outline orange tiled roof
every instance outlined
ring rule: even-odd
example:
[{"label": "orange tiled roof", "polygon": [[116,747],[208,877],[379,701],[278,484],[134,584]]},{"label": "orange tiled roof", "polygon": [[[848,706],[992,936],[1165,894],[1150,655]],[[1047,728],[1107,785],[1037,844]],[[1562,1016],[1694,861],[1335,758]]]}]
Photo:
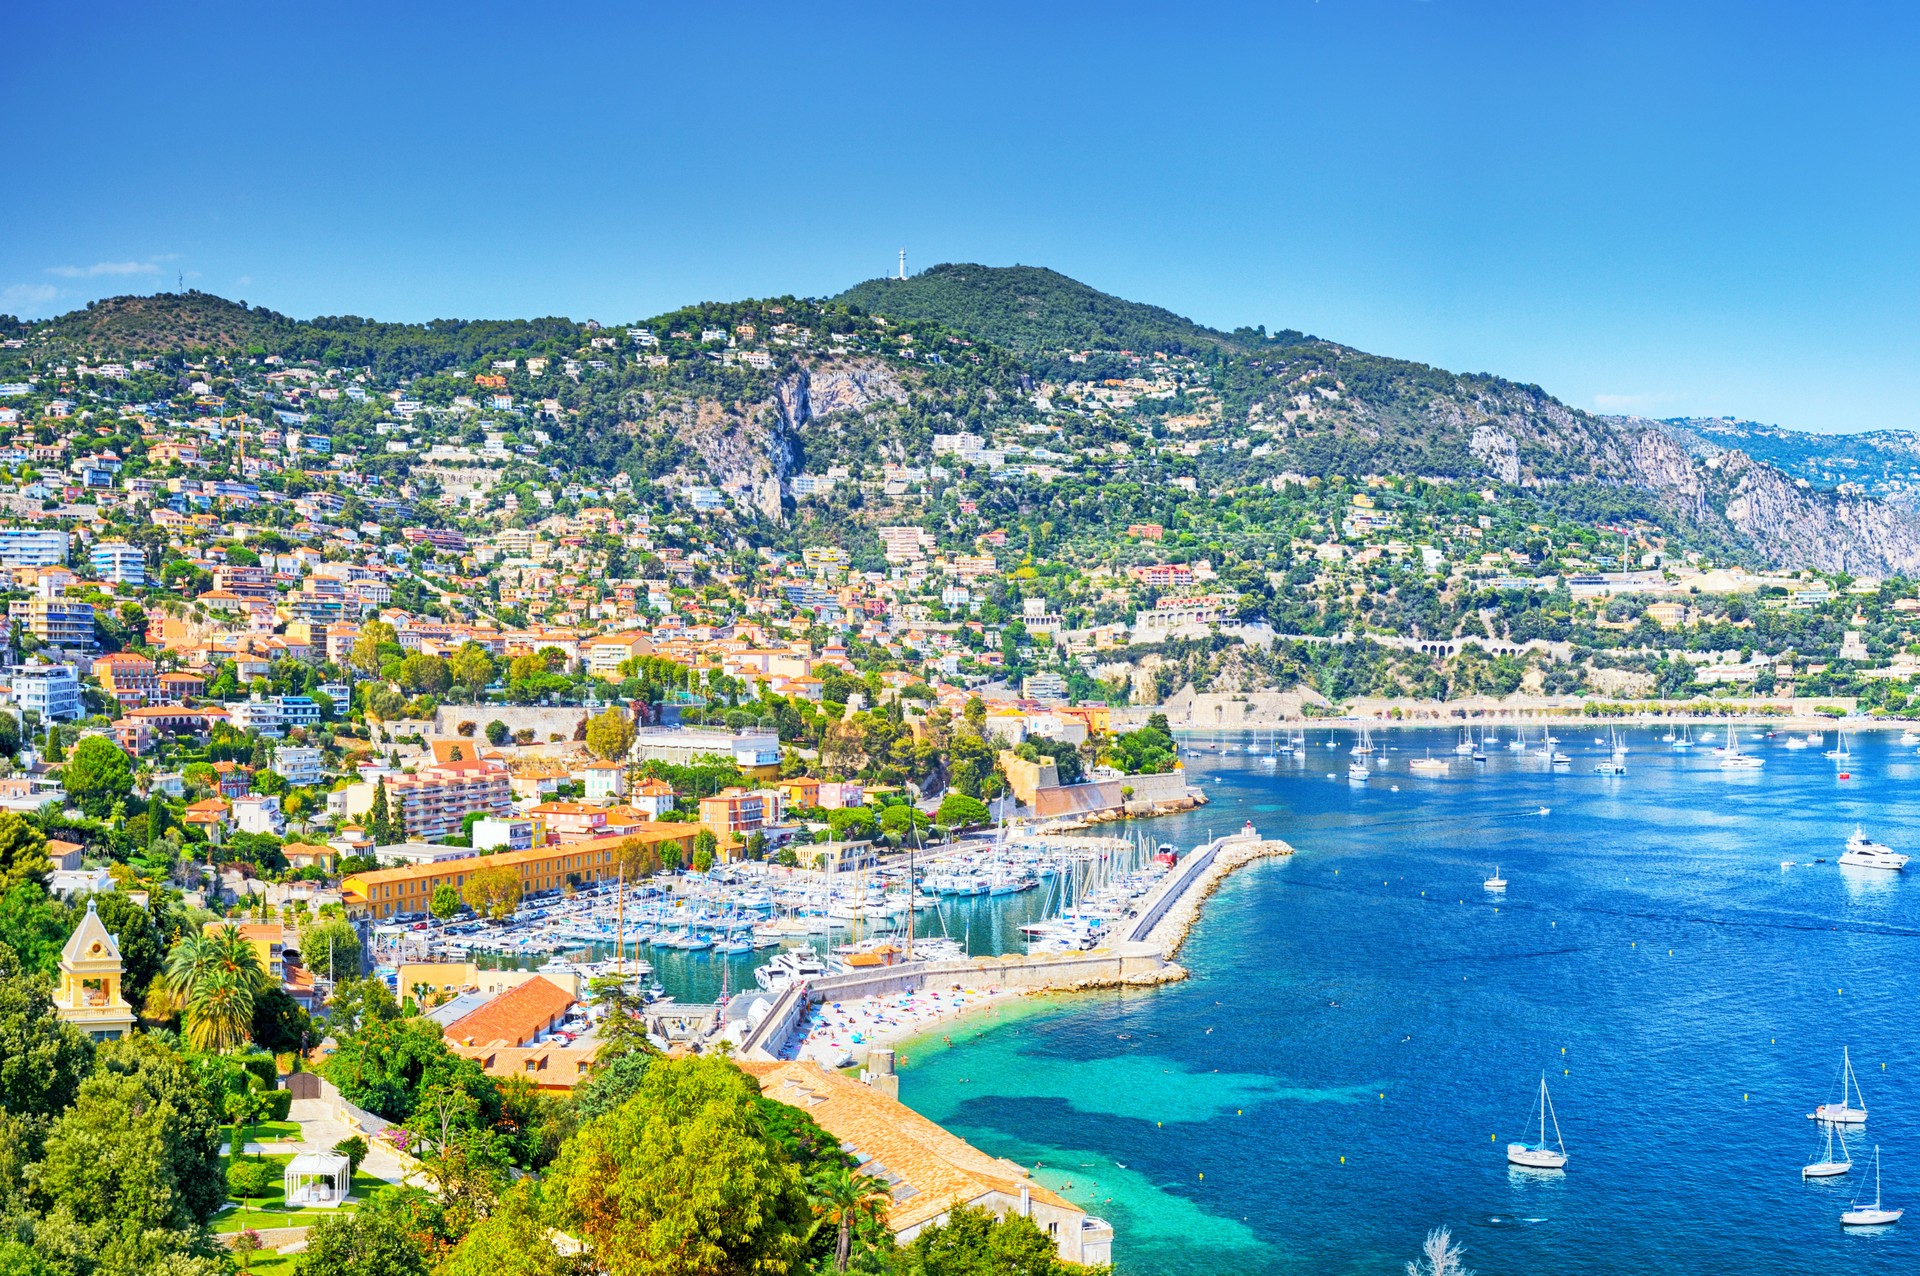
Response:
[{"label": "orange tiled roof", "polygon": [[1016,1164],[990,1156],[902,1104],[864,1084],[809,1062],[736,1061],[745,1071],[759,1079],[764,1095],[804,1111],[844,1145],[871,1159],[862,1166],[865,1173],[879,1175],[883,1168],[915,1189],[911,1195],[893,1201],[888,1210],[887,1225],[896,1233],[936,1218],[958,1204],[972,1202],[995,1191],[1014,1198],[1024,1185],[1035,1199],[1068,1211],[1078,1208],[1028,1178]]},{"label": "orange tiled roof", "polygon": [[524,1075],[539,1088],[570,1089],[588,1076],[601,1043],[594,1042],[586,1046],[572,1047],[542,1044],[531,1047],[486,1046],[451,1043],[449,1048],[456,1055],[476,1061],[489,1076],[503,1080],[516,1075]]},{"label": "orange tiled roof", "polygon": [[517,1046],[528,1041],[574,1004],[575,998],[556,984],[543,977],[528,980],[501,994],[486,1004],[446,1026],[443,1035],[451,1042],[472,1044]]}]

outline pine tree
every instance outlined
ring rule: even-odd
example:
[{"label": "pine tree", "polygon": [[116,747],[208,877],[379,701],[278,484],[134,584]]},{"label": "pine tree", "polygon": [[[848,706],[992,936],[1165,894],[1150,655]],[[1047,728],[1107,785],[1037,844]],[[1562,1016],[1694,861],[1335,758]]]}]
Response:
[{"label": "pine tree", "polygon": [[383,777],[377,781],[369,818],[369,834],[376,845],[391,845],[396,839]]}]

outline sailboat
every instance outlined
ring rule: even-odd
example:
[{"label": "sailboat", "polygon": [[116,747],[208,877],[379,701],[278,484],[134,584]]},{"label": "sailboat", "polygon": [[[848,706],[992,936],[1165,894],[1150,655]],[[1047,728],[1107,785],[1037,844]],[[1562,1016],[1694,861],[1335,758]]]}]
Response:
[{"label": "sailboat", "polygon": [[1627,751],[1626,746],[1616,727],[1611,730],[1611,752],[1609,758],[1595,765],[1595,772],[1602,775],[1621,776],[1626,774],[1625,756]]},{"label": "sailboat", "polygon": [[[1562,1170],[1568,1159],[1552,1107],[1545,1075],[1543,1071],[1535,1107],[1539,1114],[1539,1135],[1537,1144],[1510,1143],[1507,1148],[1507,1161],[1511,1165],[1540,1170]],[[1554,1140],[1550,1145],[1546,1136],[1547,1124],[1552,1121]]]},{"label": "sailboat", "polygon": [[1356,756],[1365,757],[1373,754],[1375,750],[1371,738],[1370,729],[1363,725],[1359,739],[1351,749],[1351,753]]},{"label": "sailboat", "polygon": [[1459,756],[1471,756],[1474,751],[1470,728],[1463,728],[1460,740],[1456,745],[1454,751]]},{"label": "sailboat", "polygon": [[1508,883],[1501,875],[1500,869],[1497,865],[1494,875],[1483,882],[1483,886],[1486,890],[1494,892],[1502,892],[1506,890]]},{"label": "sailboat", "polygon": [[1433,758],[1429,750],[1425,756],[1411,759],[1408,764],[1409,769],[1415,773],[1426,774],[1444,774],[1448,772],[1450,766],[1446,760]]},{"label": "sailboat", "polygon": [[[1867,1121],[1868,1115],[1855,1073],[1851,1065],[1849,1048],[1843,1046],[1843,1066],[1841,1076],[1842,1092],[1839,1103],[1828,1103],[1818,1106],[1813,1112],[1808,1114],[1808,1119],[1833,1123],[1850,1124],[1863,1124]],[[1858,1099],[1858,1106],[1849,1105],[1849,1098]]]},{"label": "sailboat", "polygon": [[1693,747],[1694,742],[1689,724],[1683,722],[1680,738],[1671,742],[1671,747],[1676,751],[1687,751]]},{"label": "sailboat", "polygon": [[[1824,1142],[1816,1160],[1803,1168],[1803,1179],[1831,1177],[1848,1173],[1851,1168],[1850,1154],[1845,1144],[1843,1131],[1836,1123],[1823,1123]],[[1833,1149],[1837,1138],[1839,1145],[1839,1157],[1835,1156]]]},{"label": "sailboat", "polygon": [[1905,1211],[1897,1209],[1888,1209],[1884,1207],[1881,1190],[1879,1149],[1876,1143],[1874,1153],[1876,1195],[1871,1207],[1864,1207],[1856,1200],[1851,1209],[1842,1213],[1840,1220],[1843,1226],[1879,1226],[1896,1223]]}]

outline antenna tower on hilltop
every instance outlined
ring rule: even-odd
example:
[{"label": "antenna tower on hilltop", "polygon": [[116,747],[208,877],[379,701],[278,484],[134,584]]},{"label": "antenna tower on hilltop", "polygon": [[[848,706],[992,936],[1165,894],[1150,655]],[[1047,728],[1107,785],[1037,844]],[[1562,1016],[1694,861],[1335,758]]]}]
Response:
[{"label": "antenna tower on hilltop", "polygon": [[906,251],[903,247],[899,253],[899,270],[898,279],[905,280],[907,276],[905,261],[906,259]]}]

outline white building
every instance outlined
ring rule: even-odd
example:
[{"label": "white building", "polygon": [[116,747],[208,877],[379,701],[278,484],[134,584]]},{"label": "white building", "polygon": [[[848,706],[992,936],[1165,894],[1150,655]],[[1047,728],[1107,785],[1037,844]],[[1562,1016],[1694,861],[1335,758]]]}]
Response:
[{"label": "white building", "polygon": [[232,813],[235,826],[239,831],[254,834],[283,835],[286,826],[278,795],[255,795],[232,798]]},{"label": "white building", "polygon": [[100,542],[93,547],[90,554],[93,571],[97,578],[108,583],[138,587],[145,584],[145,560],[140,549],[124,542]]},{"label": "white building", "polygon": [[474,850],[530,850],[533,846],[533,820],[488,816],[475,821],[471,833]]},{"label": "white building", "polygon": [[321,748],[284,745],[274,751],[272,769],[281,775],[292,787],[303,787],[317,785],[324,780]]},{"label": "white building", "polygon": [[9,670],[15,702],[23,712],[36,712],[42,721],[63,720],[76,720],[84,716],[78,671],[75,666],[63,664],[12,665]]},{"label": "white building", "polygon": [[42,567],[65,565],[70,543],[69,533],[64,531],[10,527],[0,529],[0,565],[11,567],[23,566]]},{"label": "white building", "polygon": [[243,732],[250,730],[267,737],[278,737],[284,733],[285,720],[280,700],[254,698],[230,706],[230,721],[235,729]]}]

